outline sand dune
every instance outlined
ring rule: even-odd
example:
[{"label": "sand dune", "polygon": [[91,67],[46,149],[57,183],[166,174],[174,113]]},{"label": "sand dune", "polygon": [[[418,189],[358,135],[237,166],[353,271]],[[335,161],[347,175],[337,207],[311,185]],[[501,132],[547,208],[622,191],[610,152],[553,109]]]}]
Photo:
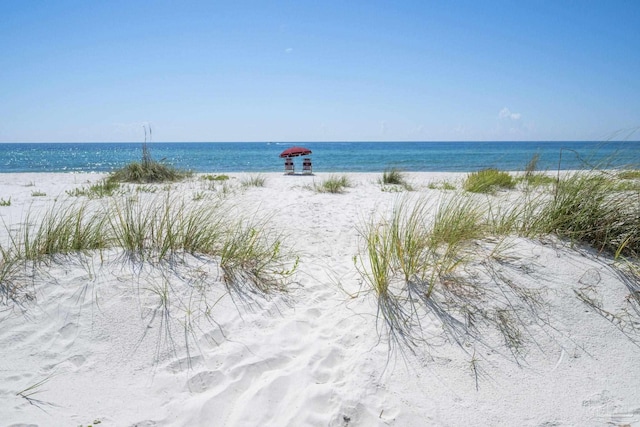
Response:
[{"label": "sand dune", "polygon": [[[529,426],[640,426],[640,318],[628,285],[611,258],[583,247],[572,247],[551,236],[538,241],[515,237],[502,241],[487,238],[471,246],[472,257],[465,269],[476,285],[466,294],[438,290],[422,314],[414,346],[406,347],[391,342],[379,314],[376,298],[354,266],[354,257],[362,252],[359,230],[370,218],[387,214],[404,192],[380,190],[379,174],[347,174],[353,185],[343,194],[317,193],[308,187],[329,175],[297,176],[266,174],[265,186],[241,188],[242,174],[232,174],[225,191],[197,178],[172,186],[170,191],[186,199],[220,197],[229,201],[229,211],[268,218],[269,227],[286,232],[286,246],[299,257],[299,267],[288,282],[288,292],[235,294],[222,284],[217,263],[204,256],[185,255],[171,262],[132,262],[120,248],[56,258],[25,273],[26,298],[0,305],[0,426],[386,426],[524,425]],[[0,197],[12,203],[0,209],[6,230],[17,230],[26,218],[70,197],[66,191],[100,180],[101,174],[4,174],[0,176]],[[464,174],[407,173],[415,189],[408,197],[438,200],[446,191],[428,188],[429,182],[459,183]],[[464,300],[475,319],[466,319],[451,307]],[[496,245],[503,245],[499,261],[486,262]],[[169,189],[161,185],[147,197],[160,196]],[[599,307],[587,304],[580,296],[599,302]]]}]

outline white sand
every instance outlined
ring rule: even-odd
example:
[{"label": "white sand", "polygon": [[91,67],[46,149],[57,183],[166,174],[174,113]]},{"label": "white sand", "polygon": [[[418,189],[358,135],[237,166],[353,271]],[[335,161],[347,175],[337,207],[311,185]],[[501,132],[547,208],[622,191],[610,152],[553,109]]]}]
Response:
[{"label": "white sand", "polygon": [[[629,300],[630,291],[611,265],[611,260],[584,249],[571,249],[551,237],[543,242],[513,238],[502,261],[491,266],[516,287],[498,286],[481,262],[495,242],[485,242],[477,247],[477,259],[466,268],[477,275],[484,292],[470,301],[494,316],[503,312],[519,319],[521,347],[514,351],[496,328],[481,323],[475,336],[456,335],[451,328],[455,325],[430,311],[422,321],[423,338],[412,351],[390,347],[377,313],[376,300],[354,267],[353,257],[359,252],[358,229],[374,213],[385,214],[402,194],[382,190],[376,181],[381,174],[348,174],[355,185],[344,194],[317,194],[303,186],[328,177],[267,174],[266,187],[238,190],[228,197],[243,211],[269,215],[272,227],[289,230],[289,244],[300,256],[300,264],[287,293],[243,302],[229,296],[217,278],[217,268],[206,260],[188,257],[172,270],[126,263],[116,249],[91,257],[70,257],[43,267],[27,281],[34,300],[0,307],[0,426],[8,426],[358,426],[517,426],[640,426],[640,322]],[[67,198],[66,191],[101,179],[100,174],[0,174],[0,199],[11,199],[11,206],[0,207],[0,217],[9,229],[18,227],[28,213],[51,205],[56,197]],[[444,192],[426,188],[428,182],[461,180],[461,174],[409,173],[416,190],[411,196],[438,199]],[[597,312],[577,298],[575,291],[585,292],[600,301],[609,316]],[[208,192],[201,180],[179,184],[179,194]],[[517,298],[512,289],[536,290],[538,305]],[[202,315],[203,299],[196,290],[207,284],[206,300],[211,304],[210,319]],[[169,289],[169,311],[160,310],[158,289]],[[41,381],[31,401],[18,394]],[[234,173],[230,185],[236,185],[244,175]],[[35,190],[47,196],[33,196]]]}]

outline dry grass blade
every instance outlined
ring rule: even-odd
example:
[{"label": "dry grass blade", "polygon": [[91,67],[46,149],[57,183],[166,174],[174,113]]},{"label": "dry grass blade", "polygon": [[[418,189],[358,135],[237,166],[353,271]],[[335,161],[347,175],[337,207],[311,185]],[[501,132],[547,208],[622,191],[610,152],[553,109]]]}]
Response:
[{"label": "dry grass blade", "polygon": [[35,383],[20,391],[15,394],[21,397],[28,401],[30,404],[42,409],[42,406],[50,404],[41,400],[33,398],[34,395],[43,391],[41,388],[48,382],[53,378],[54,374],[50,374],[42,380]]}]

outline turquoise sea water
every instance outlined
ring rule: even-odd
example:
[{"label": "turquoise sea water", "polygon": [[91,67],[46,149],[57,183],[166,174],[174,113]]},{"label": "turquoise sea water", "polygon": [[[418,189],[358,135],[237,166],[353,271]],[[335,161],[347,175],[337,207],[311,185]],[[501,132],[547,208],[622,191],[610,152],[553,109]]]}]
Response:
[{"label": "turquoise sea water", "polygon": [[[492,167],[504,170],[523,170],[533,155],[539,154],[538,170],[574,169],[589,169],[593,166],[612,168],[627,166],[638,168],[640,164],[640,141],[601,142],[389,142],[229,143],[148,143],[153,159],[166,162],[179,168],[208,173],[237,172],[277,172],[283,170],[283,160],[279,158],[280,152],[296,144],[312,150],[313,169],[317,172],[378,172],[393,167],[406,171],[472,171]],[[141,143],[6,143],[0,145],[0,173],[21,172],[108,172],[141,158]],[[294,159],[297,169],[301,169],[300,157]]]}]

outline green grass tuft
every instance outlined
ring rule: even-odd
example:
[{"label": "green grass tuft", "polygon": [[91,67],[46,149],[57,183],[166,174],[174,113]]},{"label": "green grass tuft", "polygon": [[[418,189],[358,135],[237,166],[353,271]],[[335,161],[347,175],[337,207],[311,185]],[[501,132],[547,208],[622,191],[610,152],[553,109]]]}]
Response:
[{"label": "green grass tuft", "polygon": [[206,175],[201,176],[202,181],[203,180],[210,181],[226,181],[230,179],[231,178],[227,175],[217,175],[208,174]]},{"label": "green grass tuft", "polygon": [[290,276],[297,268],[298,260],[291,266],[286,261],[287,257],[282,250],[282,236],[265,228],[265,222],[251,220],[236,222],[233,226],[226,229],[219,252],[221,269],[224,273],[223,279],[227,285],[242,293],[244,288],[248,285],[264,293],[268,293],[275,290],[282,291],[282,279]]},{"label": "green grass tuft", "polygon": [[[273,232],[268,222],[229,215],[222,201],[193,202],[168,193],[158,196],[139,194],[111,198],[105,203],[97,203],[88,200],[56,203],[41,214],[28,214],[20,229],[7,230],[9,246],[0,246],[0,300],[18,300],[26,285],[24,281],[26,263],[31,262],[33,266],[50,260],[59,255],[69,255],[121,247],[133,261],[148,262],[172,261],[186,253],[206,257],[220,266],[227,286],[239,292],[283,290],[286,280],[297,269],[297,261],[292,262],[292,253],[284,248],[282,234]],[[243,290],[248,286],[251,291]]]},{"label": "green grass tuft", "polygon": [[242,180],[241,182],[241,186],[245,188],[250,187],[264,187],[266,182],[266,178],[264,176],[260,175],[254,175],[256,176],[251,176]]},{"label": "green grass tuft", "polygon": [[439,182],[431,182],[427,185],[429,189],[438,190],[444,190],[449,191],[454,190],[456,189],[455,185],[454,185],[447,181],[443,181]]},{"label": "green grass tuft", "polygon": [[92,185],[87,188],[86,187],[76,188],[72,190],[66,190],[67,195],[74,197],[81,197],[96,198],[109,197],[114,195],[115,193],[121,186],[119,182],[106,180],[102,180],[97,183]]},{"label": "green grass tuft", "polygon": [[464,190],[476,193],[492,193],[499,189],[510,189],[514,188],[516,183],[513,177],[506,172],[491,168],[471,173],[467,177],[463,185]]},{"label": "green grass tuft", "polygon": [[337,194],[344,193],[346,189],[353,186],[346,175],[338,176],[332,176],[324,180],[319,184],[314,183],[313,188],[316,191],[322,193],[330,193]]},{"label": "green grass tuft", "polygon": [[518,182],[524,182],[530,186],[537,187],[551,184],[557,181],[555,179],[543,173],[538,173],[536,172],[539,159],[540,155],[536,152],[528,163],[525,168],[525,172],[523,176],[517,179]]},{"label": "green grass tuft", "polygon": [[384,171],[381,180],[381,184],[387,184],[404,185],[406,181],[404,175],[400,170],[395,168],[391,168]]},{"label": "green grass tuft", "polygon": [[452,247],[456,247],[468,241],[480,238],[485,234],[485,216],[486,208],[482,205],[476,199],[462,195],[456,195],[456,196],[443,199],[438,207],[432,226],[430,238],[432,247],[444,244]]},{"label": "green grass tuft", "polygon": [[356,267],[363,278],[370,286],[377,298],[379,319],[383,321],[393,342],[402,346],[413,347],[416,342],[416,333],[420,335],[420,318],[436,286],[454,282],[455,270],[466,262],[465,252],[468,242],[482,235],[482,210],[474,206],[471,198],[455,197],[443,201],[435,209],[435,220],[433,209],[426,199],[413,200],[406,198],[396,204],[390,217],[368,223],[360,232],[364,242],[364,249],[354,260]]},{"label": "green grass tuft", "polygon": [[629,180],[636,179],[640,179],[640,170],[623,170],[625,171],[620,171],[617,176],[621,179]]},{"label": "green grass tuft", "polygon": [[21,258],[15,253],[15,250],[11,250],[0,247],[0,303],[4,303],[10,300],[19,300],[24,288],[28,285],[23,281],[24,271]]},{"label": "green grass tuft", "polygon": [[517,179],[518,182],[524,182],[528,185],[535,187],[551,185],[557,182],[556,178],[548,175],[538,173],[536,174],[526,175]]},{"label": "green grass tuft", "polygon": [[145,163],[132,162],[124,167],[111,173],[107,180],[109,184],[122,182],[137,183],[151,183],[174,182],[179,181],[192,176],[192,172],[179,170],[170,165],[150,160]]},{"label": "green grass tuft", "polygon": [[587,243],[599,250],[605,250],[615,254],[626,254],[637,257],[640,253],[640,191],[620,191],[619,180],[594,172],[589,173],[576,173],[560,181],[557,186],[554,196],[541,212],[540,228],[542,232],[551,233],[573,240]]},{"label": "green grass tuft", "polygon": [[407,191],[413,191],[413,188],[407,180],[403,172],[396,168],[392,168],[384,171],[382,176],[378,182],[383,186],[383,191],[390,191],[387,185],[396,185],[401,187]]}]

